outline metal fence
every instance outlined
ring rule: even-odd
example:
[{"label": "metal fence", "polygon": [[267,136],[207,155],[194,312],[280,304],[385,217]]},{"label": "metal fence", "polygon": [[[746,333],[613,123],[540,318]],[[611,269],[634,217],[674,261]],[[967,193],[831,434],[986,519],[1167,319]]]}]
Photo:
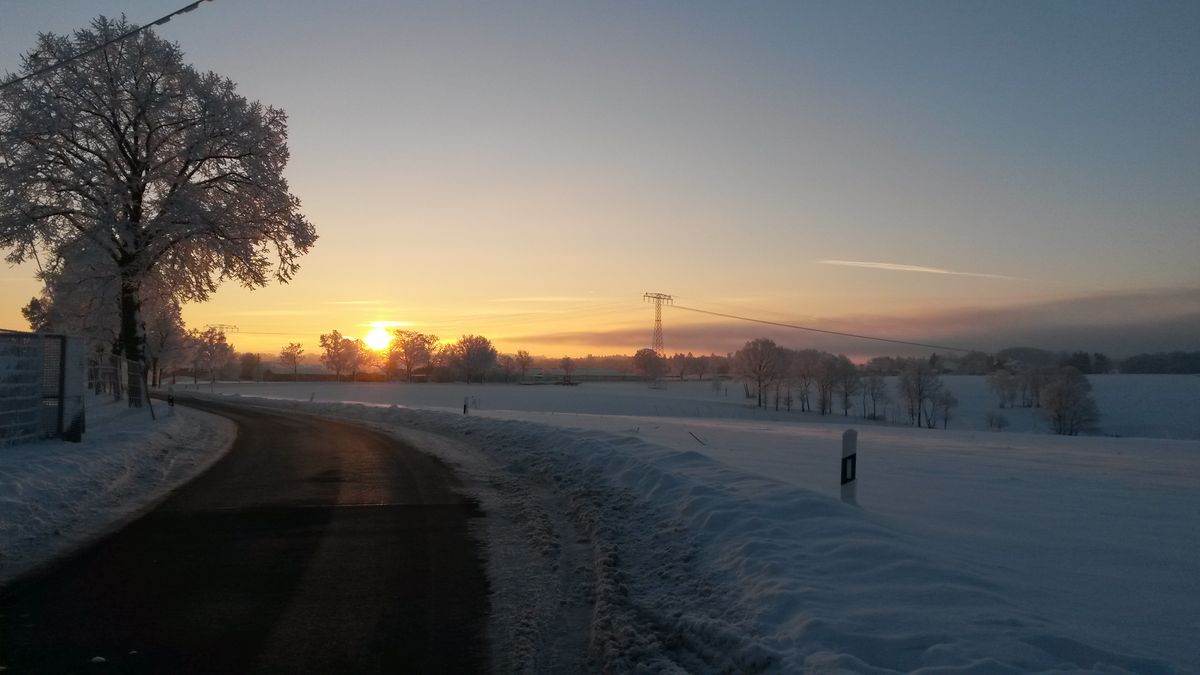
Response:
[{"label": "metal fence", "polygon": [[0,446],[53,437],[79,441],[84,430],[84,365],[83,344],[81,340],[61,335],[9,332],[0,332]]},{"label": "metal fence", "polygon": [[113,354],[97,354],[87,359],[87,390],[97,397],[110,397],[114,401],[126,401],[130,407],[145,407],[152,418],[155,414],[150,395],[149,371],[144,365]]}]

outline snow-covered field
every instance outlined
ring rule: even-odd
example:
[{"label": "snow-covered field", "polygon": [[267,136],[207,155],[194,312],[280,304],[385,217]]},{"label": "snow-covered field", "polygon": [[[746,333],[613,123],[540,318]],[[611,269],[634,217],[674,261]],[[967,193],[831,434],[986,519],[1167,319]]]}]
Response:
[{"label": "snow-covered field", "polygon": [[[980,378],[946,378],[963,405],[949,432],[748,409],[736,383],[714,392],[707,383],[675,384],[660,392],[634,384],[585,384],[578,387],[488,385],[218,384],[219,393],[275,397],[258,403],[364,420],[425,444],[459,467],[484,506],[495,614],[492,629],[498,670],[634,669],[704,672],[1019,672],[1052,671],[1200,672],[1200,443],[1194,418],[1200,378],[1129,378],[1093,378],[1107,433],[1127,436],[1136,429],[1160,438],[1074,437],[979,430],[990,399]],[[859,509],[837,500],[840,432],[849,426],[859,430]],[[464,396],[472,402],[471,415],[461,415]],[[574,634],[589,636],[585,645],[570,642]]]},{"label": "snow-covered field", "polygon": [[[226,384],[219,392],[301,400],[259,402],[360,419],[406,434],[430,432],[424,439],[468,474],[487,511],[497,621],[492,625],[501,669],[553,670],[573,667],[563,625],[586,630],[590,667],[620,671],[637,667],[697,671],[1018,671],[1116,669],[1153,673],[1200,670],[1200,573],[1200,441],[1163,438],[1072,437],[972,430],[968,420],[991,403],[981,380],[967,377],[948,380],[963,404],[959,430],[922,430],[843,419],[749,410],[740,396],[697,383],[676,384],[661,392],[632,384],[589,383],[579,387],[454,386],[387,384]],[[1160,436],[1193,436],[1190,415],[1200,378],[1137,379],[1128,399],[1160,413],[1140,419],[1105,404],[1114,378],[1097,378],[1097,398],[1112,429],[1150,429]],[[859,509],[838,501],[840,434],[846,427],[859,429]],[[336,400],[363,400],[368,406],[337,404]],[[462,414],[463,398],[473,403],[469,417]]]},{"label": "snow-covered field", "polygon": [[154,504],[170,491],[201,472],[229,448],[236,432],[232,421],[193,410],[179,410],[179,414],[167,418],[164,406],[157,406],[158,420],[152,420],[148,409],[129,409],[124,402],[113,403],[108,397],[89,397],[86,403],[87,432],[81,444],[52,440],[0,448],[0,585],[35,566],[99,536]]},{"label": "snow-covered field", "polygon": [[[406,385],[402,383],[218,383],[213,391],[325,401],[340,400],[462,410],[463,397],[473,397],[486,409],[626,415],[801,421],[844,424],[840,411],[831,418],[795,411],[756,410],[746,402],[740,382],[722,382],[720,389],[714,390],[709,381],[669,382],[664,390],[651,390],[642,384],[609,382],[586,383],[575,387],[438,384]],[[1101,416],[1099,434],[1115,436],[1200,440],[1200,375],[1094,375],[1089,377]],[[961,402],[950,421],[950,430],[987,430],[986,413],[1002,413],[1010,425],[1006,432],[1046,433],[1048,427],[1035,409],[998,407],[982,376],[943,376],[943,381]],[[880,415],[896,419],[902,416],[894,405],[879,410]],[[190,391],[194,385],[180,383],[176,388]],[[894,378],[888,378],[889,391],[894,389]],[[198,391],[210,391],[209,385],[201,384]]]}]

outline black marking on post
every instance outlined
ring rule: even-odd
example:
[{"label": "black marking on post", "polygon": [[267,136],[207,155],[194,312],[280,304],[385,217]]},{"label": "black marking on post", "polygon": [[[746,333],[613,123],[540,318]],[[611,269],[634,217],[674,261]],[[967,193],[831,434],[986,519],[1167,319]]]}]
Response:
[{"label": "black marking on post", "polygon": [[856,453],[854,453],[842,458],[841,481],[841,485],[845,485],[856,480]]}]

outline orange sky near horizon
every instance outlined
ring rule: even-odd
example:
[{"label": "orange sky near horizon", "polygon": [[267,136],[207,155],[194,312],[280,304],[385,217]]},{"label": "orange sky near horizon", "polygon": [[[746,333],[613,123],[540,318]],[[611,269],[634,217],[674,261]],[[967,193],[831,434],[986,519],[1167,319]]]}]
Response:
[{"label": "orange sky near horizon", "polygon": [[[503,353],[522,349],[548,357],[630,353],[651,342],[653,308],[641,301],[644,291],[673,294],[680,305],[828,329],[985,350],[1020,344],[1128,352],[1191,348],[1200,329],[1200,197],[1200,121],[1194,75],[1200,64],[1200,44],[1188,38],[1198,11],[1188,3],[1115,6],[1097,12],[1088,2],[961,7],[924,4],[784,3],[749,12],[737,5],[423,5],[265,0],[253,3],[209,3],[155,30],[180,44],[187,62],[232,78],[243,96],[287,110],[291,158],[284,174],[320,237],[292,283],[249,291],[226,283],[209,301],[183,308],[188,326],[237,325],[230,339],[239,350],[273,354],[290,341],[315,349],[321,332],[362,336],[377,322],[395,322],[451,341],[468,332],[489,337]],[[0,72],[15,71],[38,31],[67,32],[101,13],[143,21],[177,8],[165,0],[97,0],[85,3],[17,3],[0,26]],[[666,351],[728,352],[754,336],[857,354],[894,354],[898,348],[692,314],[677,308],[665,312]],[[24,329],[20,308],[39,292],[31,264],[0,270],[0,328]]]}]

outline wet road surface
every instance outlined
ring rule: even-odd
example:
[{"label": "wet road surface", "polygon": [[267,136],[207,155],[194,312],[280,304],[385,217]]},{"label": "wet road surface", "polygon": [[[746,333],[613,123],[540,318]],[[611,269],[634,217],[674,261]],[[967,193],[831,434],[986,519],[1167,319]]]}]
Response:
[{"label": "wet road surface", "polygon": [[477,544],[469,534],[470,520],[481,516],[475,504],[455,493],[456,479],[442,463],[396,440],[356,426],[302,416],[214,402],[191,401],[189,405],[229,417],[238,424],[238,439],[226,456],[147,515],[68,560],[0,589],[0,664],[10,673],[120,673],[479,672],[486,668],[483,630],[487,605],[487,585]]}]

